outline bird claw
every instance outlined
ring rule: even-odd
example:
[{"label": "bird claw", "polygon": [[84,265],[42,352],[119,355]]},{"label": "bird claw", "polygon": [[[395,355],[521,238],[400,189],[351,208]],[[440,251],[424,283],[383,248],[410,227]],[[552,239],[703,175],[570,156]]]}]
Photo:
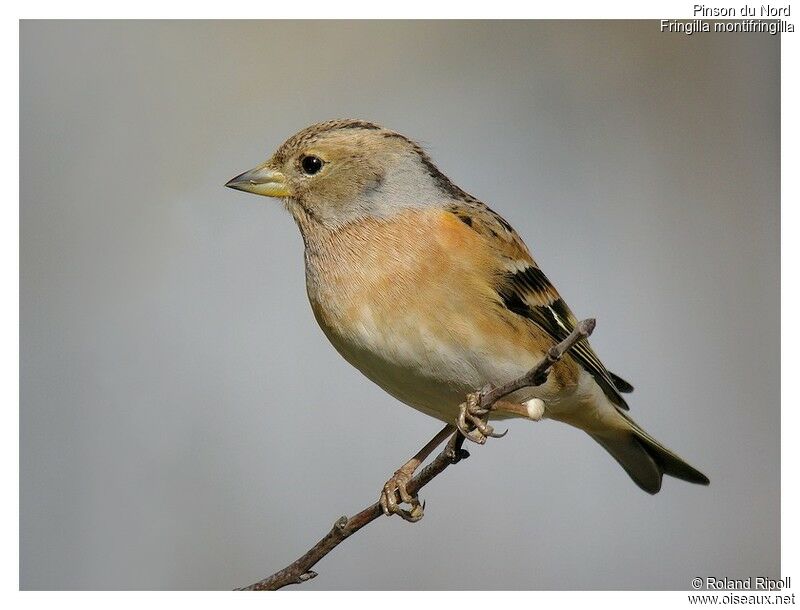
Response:
[{"label": "bird claw", "polygon": [[501,438],[507,434],[508,429],[501,433],[495,432],[493,427],[489,425],[485,418],[487,417],[490,411],[480,406],[480,392],[475,392],[467,395],[467,400],[460,405],[459,415],[457,419],[456,425],[460,433],[467,439],[478,444],[485,444],[487,438]]},{"label": "bird claw", "polygon": [[[411,475],[401,469],[397,471],[385,484],[380,496],[379,503],[383,513],[387,516],[394,514],[398,515],[406,521],[413,523],[421,520],[424,515],[424,510],[425,504],[420,502],[417,495],[413,495],[408,492],[407,487],[411,479]],[[405,504],[410,505],[410,509],[405,509],[400,505]]]}]

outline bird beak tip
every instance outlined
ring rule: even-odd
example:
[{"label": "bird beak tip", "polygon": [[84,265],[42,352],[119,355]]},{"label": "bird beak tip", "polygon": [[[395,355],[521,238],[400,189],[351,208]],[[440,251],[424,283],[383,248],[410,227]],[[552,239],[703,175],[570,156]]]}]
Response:
[{"label": "bird beak tip", "polygon": [[252,183],[251,179],[253,171],[245,172],[234,177],[227,181],[224,185],[225,187],[237,190],[245,190],[245,187],[251,185]]}]

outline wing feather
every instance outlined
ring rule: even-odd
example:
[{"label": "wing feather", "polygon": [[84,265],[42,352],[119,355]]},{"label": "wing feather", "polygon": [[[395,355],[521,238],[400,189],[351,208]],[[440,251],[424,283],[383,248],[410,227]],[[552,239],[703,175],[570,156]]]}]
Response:
[{"label": "wing feather", "polygon": [[[480,202],[466,202],[452,205],[450,211],[471,228],[485,237],[494,247],[502,261],[496,280],[495,289],[502,304],[513,313],[527,318],[549,334],[555,342],[561,342],[574,328],[578,321],[549,280],[536,264],[524,243],[510,225],[497,214]],[[611,401],[621,409],[628,410],[628,406],[620,393],[633,390],[632,386],[607,370],[586,340],[578,343],[570,354],[592,376]]]}]

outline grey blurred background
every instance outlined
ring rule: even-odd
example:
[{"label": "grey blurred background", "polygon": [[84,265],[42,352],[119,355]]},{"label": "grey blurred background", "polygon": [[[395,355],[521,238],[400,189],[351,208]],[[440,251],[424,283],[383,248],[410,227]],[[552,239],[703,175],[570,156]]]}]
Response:
[{"label": "grey blurred background", "polygon": [[643,494],[601,448],[577,430],[552,422],[512,422],[506,439],[491,442],[425,489],[426,518],[417,525],[384,518],[348,541],[317,566],[320,576],[305,589],[688,589],[691,576],[779,576],[779,37],[755,34],[660,34],[657,22],[26,22],[21,23],[21,231],[20,584],[23,589],[227,589],[248,584],[284,566],[305,551],[336,519],[375,500],[385,479],[438,429],[440,424],[396,402],[342,361],[318,329],[306,300],[300,235],[279,202],[223,189],[226,180],[266,158],[288,135],[313,122],[340,116],[378,121],[424,143],[443,172],[505,216],[517,229],[578,316],[599,318],[593,344],[608,366],[635,384],[631,412],[644,427],[712,478],[708,489],[667,478],[659,496]]}]

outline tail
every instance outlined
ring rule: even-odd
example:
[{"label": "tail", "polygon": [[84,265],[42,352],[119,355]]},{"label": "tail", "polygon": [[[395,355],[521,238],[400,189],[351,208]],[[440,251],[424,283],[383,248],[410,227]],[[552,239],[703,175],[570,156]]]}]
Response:
[{"label": "tail", "polygon": [[695,484],[708,485],[709,479],[678,456],[663,446],[628,417],[621,414],[629,424],[629,431],[617,430],[599,433],[593,432],[589,434],[611,454],[640,488],[651,494],[657,493],[661,488],[662,478],[664,474]]}]

